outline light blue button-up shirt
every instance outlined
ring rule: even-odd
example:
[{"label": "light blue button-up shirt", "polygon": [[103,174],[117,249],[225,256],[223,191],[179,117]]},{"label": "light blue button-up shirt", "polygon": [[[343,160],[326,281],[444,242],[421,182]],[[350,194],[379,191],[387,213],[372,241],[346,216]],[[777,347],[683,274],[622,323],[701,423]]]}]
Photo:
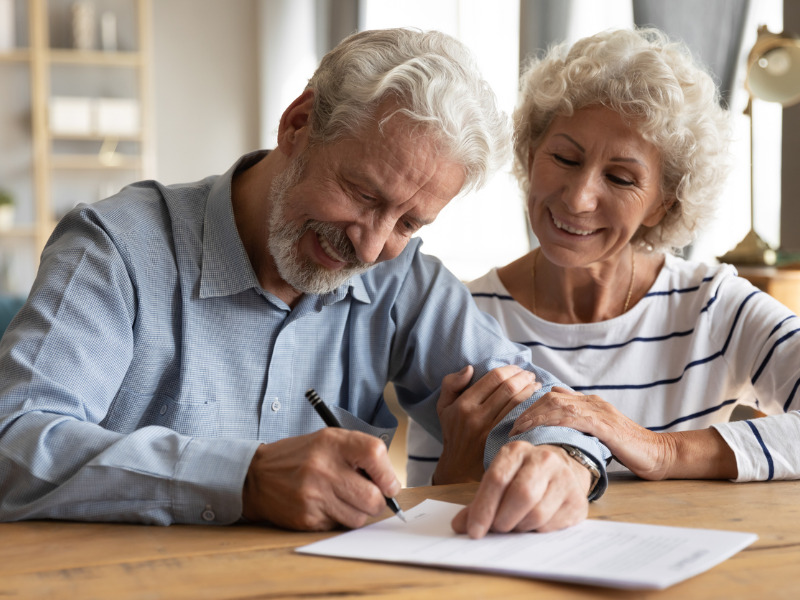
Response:
[{"label": "light blue button-up shirt", "polygon": [[[241,517],[243,481],[257,445],[319,430],[324,424],[303,396],[313,386],[345,426],[390,439],[397,423],[381,396],[387,382],[394,382],[400,404],[423,426],[440,437],[435,406],[442,377],[472,363],[476,379],[494,367],[512,363],[534,369],[545,390],[557,382],[551,375],[528,364],[528,350],[506,340],[496,322],[476,309],[467,289],[434,258],[419,253],[420,241],[412,240],[400,257],[380,265],[323,296],[305,295],[293,309],[260,287],[234,223],[230,185],[235,169],[259,159],[260,154],[246,156],[226,173],[191,184],[166,186],[150,181],[134,184],[108,200],[75,209],[59,223],[43,254],[39,272],[28,301],[0,342],[0,520],[51,518],[159,523],[233,523]],[[565,428],[541,428],[525,435],[534,443],[571,443],[603,462],[610,454],[597,440]],[[490,437],[486,452],[487,464],[504,442],[518,408]]]}]

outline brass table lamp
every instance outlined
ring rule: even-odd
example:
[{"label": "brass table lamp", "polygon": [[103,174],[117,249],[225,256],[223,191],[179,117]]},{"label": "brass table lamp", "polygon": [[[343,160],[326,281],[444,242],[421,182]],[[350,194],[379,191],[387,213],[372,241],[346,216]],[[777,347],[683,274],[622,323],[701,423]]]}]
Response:
[{"label": "brass table lamp", "polygon": [[743,265],[774,265],[777,257],[776,251],[765,242],[754,229],[754,208],[753,121],[752,106],[754,98],[779,103],[784,107],[792,105],[800,101],[800,39],[784,33],[778,34],[769,32],[766,26],[762,25],[758,27],[758,36],[748,56],[745,86],[749,94],[748,104],[744,112],[750,117],[750,152],[751,158],[750,169],[751,173],[750,188],[750,229],[746,236],[735,248],[718,259],[722,262]]}]

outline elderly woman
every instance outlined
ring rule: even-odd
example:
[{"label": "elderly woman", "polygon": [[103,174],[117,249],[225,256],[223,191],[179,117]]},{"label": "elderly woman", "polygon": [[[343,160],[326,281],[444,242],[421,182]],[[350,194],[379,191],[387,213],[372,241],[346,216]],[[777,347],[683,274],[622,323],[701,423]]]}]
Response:
[{"label": "elderly woman", "polygon": [[[734,267],[689,262],[676,256],[710,218],[726,174],[728,123],[711,78],[694,63],[688,50],[654,30],[604,32],[579,41],[570,49],[560,45],[532,63],[522,78],[522,100],[516,112],[515,167],[527,200],[528,216],[541,247],[469,284],[477,304],[499,321],[512,339],[531,348],[533,362],[559,376],[573,390],[555,389],[518,417],[510,436],[540,425],[565,425],[599,437],[610,449],[619,463],[643,478],[725,478],[740,481],[798,478],[800,467],[800,320],[780,303],[737,276]],[[491,422],[514,405],[464,390],[471,370],[447,377],[440,401],[445,450],[412,423],[409,438],[409,485],[428,482],[441,452],[434,483],[480,478],[483,465],[468,450]],[[728,422],[737,404],[749,405],[774,416],[746,421]]]}]

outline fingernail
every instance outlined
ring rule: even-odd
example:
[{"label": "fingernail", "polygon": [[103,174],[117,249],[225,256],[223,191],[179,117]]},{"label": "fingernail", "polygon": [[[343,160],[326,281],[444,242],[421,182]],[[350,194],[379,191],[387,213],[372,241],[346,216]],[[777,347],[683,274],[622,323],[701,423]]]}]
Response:
[{"label": "fingernail", "polygon": [[487,533],[483,526],[477,523],[469,524],[468,530],[468,534],[470,538],[475,539],[479,539],[483,537]]}]

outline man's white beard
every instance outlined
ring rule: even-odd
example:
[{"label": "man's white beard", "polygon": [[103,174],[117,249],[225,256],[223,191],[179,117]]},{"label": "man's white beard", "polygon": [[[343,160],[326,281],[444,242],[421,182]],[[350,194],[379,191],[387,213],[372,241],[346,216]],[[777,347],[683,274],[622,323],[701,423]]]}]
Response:
[{"label": "man's white beard", "polygon": [[[301,225],[294,224],[286,219],[290,191],[302,180],[305,163],[304,156],[300,155],[286,170],[275,178],[270,189],[271,210],[268,226],[268,246],[281,278],[293,288],[307,294],[325,294],[333,291],[349,279],[370,269],[375,263],[363,263],[357,259],[354,247],[343,230],[333,224],[316,221],[308,221]],[[308,230],[312,230],[326,240],[349,265],[339,270],[329,270],[299,255],[299,241]]]}]

